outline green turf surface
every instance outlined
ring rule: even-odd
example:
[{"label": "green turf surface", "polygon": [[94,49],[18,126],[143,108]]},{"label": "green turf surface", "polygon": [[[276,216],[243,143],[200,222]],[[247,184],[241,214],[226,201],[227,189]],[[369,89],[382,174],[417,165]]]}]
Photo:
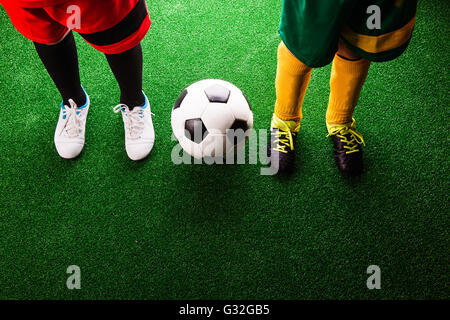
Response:
[{"label": "green turf surface", "polygon": [[[58,112],[58,93],[35,53],[32,43],[20,36],[11,25],[3,7],[0,14],[0,299],[110,299],[180,299],[211,298],[215,299],[422,298],[449,298],[449,158],[449,98],[448,1],[420,1],[416,28],[409,50],[397,60],[372,66],[355,115],[367,143],[365,150],[366,175],[351,182],[342,178],[334,165],[324,123],[329,87],[330,66],[314,71],[304,104],[304,120],[298,141],[299,167],[291,178],[283,179],[259,175],[260,165],[173,165],[170,157],[172,148],[170,119],[171,107],[183,88],[202,78],[220,78],[233,82],[245,92],[253,107],[256,129],[268,126],[273,107],[280,0],[236,0],[148,1],[153,25],[143,44],[145,58],[144,85],[152,106],[157,137],[155,146],[148,160],[135,163],[127,158],[124,148],[122,120],[111,111],[118,102],[118,88],[103,56],[77,36],[82,81],[92,100],[86,135],[86,145],[81,157],[75,161],[60,160],[52,143]],[[82,268],[82,290],[69,291],[65,286],[67,266],[74,264]],[[382,290],[368,290],[366,268],[372,264],[379,265],[382,272]]]}]

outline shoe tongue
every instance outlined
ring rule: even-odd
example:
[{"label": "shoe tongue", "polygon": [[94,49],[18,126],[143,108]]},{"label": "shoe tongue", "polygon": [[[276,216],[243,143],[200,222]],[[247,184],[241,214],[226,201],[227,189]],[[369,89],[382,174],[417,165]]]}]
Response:
[{"label": "shoe tongue", "polygon": [[295,134],[298,132],[300,125],[300,124],[295,121],[283,121],[283,122],[278,124],[275,128],[276,128],[282,131],[289,131],[294,134]]},{"label": "shoe tongue", "polygon": [[142,108],[140,107],[134,107],[133,109],[129,111],[131,115],[132,114],[138,116],[140,117],[138,118],[142,118]]},{"label": "shoe tongue", "polygon": [[291,120],[283,120],[279,118],[274,114],[273,113],[272,124],[271,122],[272,128],[277,128],[284,131],[298,132],[300,127],[300,123],[299,121]]},{"label": "shoe tongue", "polygon": [[297,132],[299,128],[300,124],[298,122],[294,121],[286,121],[287,126],[289,130],[293,132]]}]

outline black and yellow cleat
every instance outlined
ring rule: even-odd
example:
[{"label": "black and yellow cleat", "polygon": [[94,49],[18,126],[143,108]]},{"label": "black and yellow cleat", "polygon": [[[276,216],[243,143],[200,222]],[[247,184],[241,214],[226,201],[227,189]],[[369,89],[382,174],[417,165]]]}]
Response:
[{"label": "black and yellow cleat", "polygon": [[271,166],[277,169],[277,173],[291,173],[295,166],[295,156],[294,146],[297,134],[300,128],[299,122],[293,121],[285,121],[280,119],[273,113],[271,124],[271,136],[268,145],[268,156],[271,162]]},{"label": "black and yellow cleat", "polygon": [[331,136],[334,147],[333,153],[336,164],[342,173],[352,176],[360,175],[363,171],[362,147],[360,146],[365,145],[363,137],[356,129],[356,124],[354,118],[351,123],[343,124],[337,124],[331,125],[327,123],[328,136]]}]

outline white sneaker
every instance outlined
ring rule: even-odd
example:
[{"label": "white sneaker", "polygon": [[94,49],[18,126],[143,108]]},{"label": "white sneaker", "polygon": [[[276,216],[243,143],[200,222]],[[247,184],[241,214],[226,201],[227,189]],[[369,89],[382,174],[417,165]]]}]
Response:
[{"label": "white sneaker", "polygon": [[123,104],[116,105],[113,109],[115,113],[121,112],[125,131],[125,146],[128,157],[133,160],[140,160],[145,158],[149,154],[153,147],[155,138],[154,127],[153,128],[152,117],[153,113],[151,111],[149,102],[145,94],[143,92],[145,99],[145,104],[141,107],[134,107],[132,111],[130,111],[128,106]]},{"label": "white sneaker", "polygon": [[84,146],[85,140],[85,130],[86,120],[90,104],[89,96],[85,92],[86,96],[86,102],[83,106],[79,107],[76,104],[72,99],[69,99],[69,106],[61,104],[59,119],[57,125],[55,132],[54,141],[58,153],[62,158],[69,159],[77,157],[81,152]]}]

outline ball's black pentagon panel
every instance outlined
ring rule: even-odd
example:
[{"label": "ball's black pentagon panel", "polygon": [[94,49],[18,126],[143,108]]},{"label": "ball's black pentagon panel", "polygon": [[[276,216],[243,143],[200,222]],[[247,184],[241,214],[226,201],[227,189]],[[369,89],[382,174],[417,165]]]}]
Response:
[{"label": "ball's black pentagon panel", "polygon": [[182,102],[186,96],[188,92],[187,89],[184,89],[176,101],[173,107],[173,111],[174,110],[178,108],[179,108]]},{"label": "ball's black pentagon panel", "polygon": [[205,93],[207,96],[210,102],[215,103],[227,103],[230,96],[231,92],[230,90],[218,84],[215,84],[205,89]]},{"label": "ball's black pentagon panel", "polygon": [[247,121],[236,119],[230,128],[231,129],[236,130],[241,129],[245,132],[247,129],[248,131],[248,126]]},{"label": "ball's black pentagon panel", "polygon": [[[227,136],[230,141],[233,141],[234,145],[239,143],[246,138],[245,134],[248,129],[248,125],[246,121],[240,120],[235,120],[229,130],[227,130]],[[242,131],[238,130],[241,129]]]},{"label": "ball's black pentagon panel", "polygon": [[185,121],[185,133],[187,138],[194,142],[198,144],[202,142],[204,138],[208,135],[208,132],[203,122],[200,118],[195,118],[197,119],[190,119]]}]

